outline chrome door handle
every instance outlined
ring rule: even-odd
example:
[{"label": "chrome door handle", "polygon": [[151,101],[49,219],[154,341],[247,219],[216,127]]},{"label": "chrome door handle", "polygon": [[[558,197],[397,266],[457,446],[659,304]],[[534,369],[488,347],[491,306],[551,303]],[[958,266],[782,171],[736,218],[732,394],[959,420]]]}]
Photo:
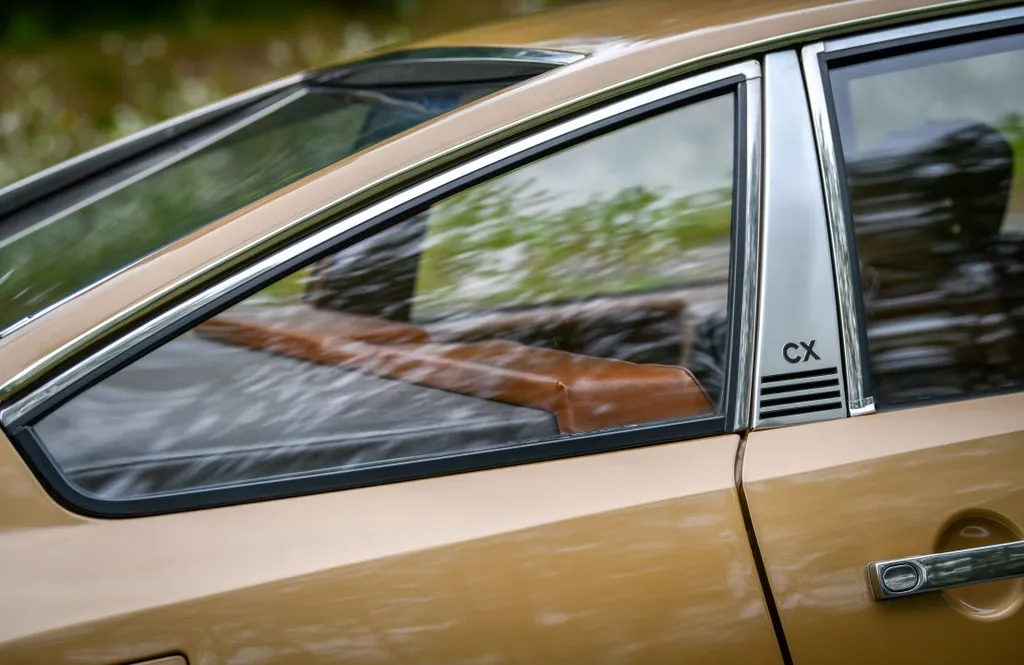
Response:
[{"label": "chrome door handle", "polygon": [[961,586],[1002,580],[1024,575],[1024,540],[1001,544],[871,563],[867,568],[871,588],[876,600],[886,600],[936,591]]}]

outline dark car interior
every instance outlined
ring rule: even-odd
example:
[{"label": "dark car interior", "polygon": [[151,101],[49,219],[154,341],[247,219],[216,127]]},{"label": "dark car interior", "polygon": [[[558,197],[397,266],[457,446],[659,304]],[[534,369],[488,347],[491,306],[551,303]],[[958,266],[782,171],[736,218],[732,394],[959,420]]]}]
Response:
[{"label": "dark car interior", "polygon": [[891,135],[861,153],[847,158],[847,171],[858,249],[874,387],[881,404],[902,403],[1018,387],[1024,379],[1024,280],[1024,234],[1003,226],[1014,176],[1013,150],[997,129],[970,119],[926,123]]}]

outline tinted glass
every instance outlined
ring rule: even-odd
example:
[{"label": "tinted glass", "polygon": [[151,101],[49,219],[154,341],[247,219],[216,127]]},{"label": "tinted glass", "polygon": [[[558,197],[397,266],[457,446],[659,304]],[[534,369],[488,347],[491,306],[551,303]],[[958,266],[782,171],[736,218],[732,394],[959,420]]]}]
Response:
[{"label": "tinted glass", "polygon": [[619,131],[598,142],[559,154],[454,197],[432,210],[417,280],[413,312],[417,320],[475,310],[522,307],[607,295],[722,282],[728,270],[732,175],[732,154],[720,148],[731,140],[732,99],[722,97],[695,105],[687,110],[687,141],[682,143],[660,135],[644,123]]},{"label": "tinted glass", "polygon": [[961,396],[1019,388],[1024,380],[1024,168],[1024,38],[1018,35],[925,51],[837,69],[832,75],[859,257],[869,353],[876,400],[882,405]]},{"label": "tinted glass", "polygon": [[642,423],[694,419],[718,414],[727,364],[729,246],[734,137],[732,95],[694,103],[597,138],[467,190],[283,280],[213,318],[71,400],[35,426],[36,433],[67,477],[81,489],[106,498],[129,498],[164,492],[484,450]]},{"label": "tinted glass", "polygon": [[437,87],[381,93],[305,92],[287,97],[208,145],[187,150],[101,189],[66,209],[34,219],[21,215],[0,225],[0,331],[203,226],[321,168],[494,89],[500,85],[471,87]]}]

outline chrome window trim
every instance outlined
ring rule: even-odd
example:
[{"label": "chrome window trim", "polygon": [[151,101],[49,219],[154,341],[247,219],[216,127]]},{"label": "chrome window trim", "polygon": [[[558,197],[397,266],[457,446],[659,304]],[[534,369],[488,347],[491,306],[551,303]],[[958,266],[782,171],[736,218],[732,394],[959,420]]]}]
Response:
[{"label": "chrome window trim", "polygon": [[823,50],[823,43],[819,42],[802,48],[801,58],[818,155],[819,169],[823,185],[838,311],[847,404],[850,416],[874,412],[874,398],[867,394],[864,378],[866,368],[861,346],[860,322],[857,315],[859,291],[856,287],[852,267],[853,257],[847,232],[847,222],[837,153],[832,141],[833,129],[825,93],[822,67],[819,63],[819,56]]},{"label": "chrome window trim", "polygon": [[[605,105],[487,152],[391,195],[308,236],[297,241],[210,285],[95,350],[92,354],[73,364],[18,400],[0,409],[0,424],[13,428],[21,426],[52,398],[82,382],[118,358],[133,351],[192,312],[213,304],[223,297],[271,272],[276,268],[354,229],[476,172],[569,134],[669,97],[738,77],[748,84],[761,78],[758,61],[745,61],[671,82]],[[741,277],[740,295],[743,309],[740,320],[746,322],[750,316],[748,303],[756,301],[757,265],[755,257],[753,267],[747,266]],[[741,354],[735,375],[740,386],[747,385],[744,398],[748,401],[753,372],[752,340],[743,340],[747,352]],[[7,383],[1,390],[34,373],[49,358],[43,358]],[[334,202],[308,214],[303,220],[331,215],[338,202]],[[745,189],[744,211],[757,210],[759,204],[750,201],[751,193],[757,194],[760,188]],[[737,410],[735,420],[743,425],[750,412],[742,413]],[[756,151],[746,153],[747,164],[759,158]],[[754,328],[739,331],[742,336],[754,336]],[[758,219],[746,219],[745,226],[757,225]],[[748,121],[752,104],[747,103]]]},{"label": "chrome window trim", "polygon": [[[178,136],[193,133],[202,135],[193,144],[170,154],[122,179],[32,223],[22,230],[0,239],[1,248],[44,226],[76,212],[114,193],[187,158],[310,93],[310,87],[319,84],[345,86],[345,77],[351,74],[380,75],[379,67],[399,67],[409,71],[413,65],[484,64],[523,64],[538,71],[519,73],[525,78],[583,59],[582,54],[536,49],[447,47],[403,51],[356,62],[349,66],[326,68],[292,76],[169,120],[64,162],[0,190],[0,218],[12,211],[17,216],[22,206],[29,206],[51,194],[55,194],[126,160],[145,157],[146,151],[158,151],[164,143]],[[149,258],[147,254],[5,327],[0,327],[0,340],[93,288],[106,282]],[[373,89],[373,82],[362,81],[355,89]],[[232,112],[246,110],[241,117],[232,116]],[[446,84],[459,85],[461,79]]]},{"label": "chrome window trim", "polygon": [[869,33],[826,40],[820,44],[822,51],[829,54],[866,47],[884,45],[884,43],[921,37],[934,38],[939,33],[967,28],[978,28],[983,29],[986,25],[1024,17],[1024,7],[1010,7],[1012,8],[982,10],[977,13],[946,18],[881,30]]},{"label": "chrome window trim", "polygon": [[852,220],[848,219],[844,197],[845,185],[842,181],[842,172],[829,105],[824,57],[837,57],[844,53],[868,48],[881,50],[888,44],[913,40],[927,41],[941,38],[944,33],[969,29],[984,30],[987,26],[1024,17],[1024,7],[1013,7],[939,19],[812,43],[803,47],[801,54],[805,82],[815,130],[821,176],[824,183],[843,346],[843,361],[846,378],[846,391],[850,416],[868,415],[876,411],[875,399],[868,386],[868,363],[862,343],[863,333],[860,318],[859,290],[854,277],[853,258],[856,250],[850,245]]},{"label": "chrome window trim", "polygon": [[746,431],[752,422],[753,394],[755,375],[759,288],[761,268],[761,226],[763,118],[763,95],[760,63],[754,63],[757,68],[757,77],[746,76],[746,105],[744,158],[745,162],[744,205],[744,245],[743,268],[738,296],[741,300],[739,322],[739,341],[736,362],[735,378],[737,385],[733,397],[735,401],[732,422],[728,424],[734,432]]}]

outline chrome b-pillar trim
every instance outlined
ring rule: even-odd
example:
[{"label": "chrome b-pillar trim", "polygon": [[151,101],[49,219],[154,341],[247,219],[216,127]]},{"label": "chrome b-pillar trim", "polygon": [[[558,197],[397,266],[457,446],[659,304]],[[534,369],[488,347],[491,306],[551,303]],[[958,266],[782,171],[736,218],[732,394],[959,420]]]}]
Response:
[{"label": "chrome b-pillar trim", "polygon": [[766,54],[764,61],[764,158],[762,252],[756,375],[758,383],[754,421],[756,429],[845,417],[847,412],[840,368],[842,354],[826,214],[816,159],[812,123],[807,107],[800,103],[804,90],[799,58],[793,49]]},{"label": "chrome b-pillar trim", "polygon": [[850,416],[856,416],[874,412],[874,399],[867,392],[864,378],[867,374],[861,344],[861,323],[858,317],[858,295],[853,276],[853,253],[849,242],[848,225],[839,168],[839,158],[833,140],[833,129],[828,107],[819,55],[824,52],[824,44],[820,42],[804,47],[801,54],[802,66],[817,147],[819,166],[823,185],[838,309],[847,402]]},{"label": "chrome b-pillar trim", "polygon": [[737,120],[745,123],[744,170],[745,176],[743,210],[744,249],[743,264],[739,293],[741,314],[738,322],[740,339],[735,373],[737,384],[731,431],[744,431],[754,422],[753,407],[753,394],[755,374],[760,264],[762,155],[762,82],[759,66],[756,76],[748,76],[745,85],[745,119]]}]

